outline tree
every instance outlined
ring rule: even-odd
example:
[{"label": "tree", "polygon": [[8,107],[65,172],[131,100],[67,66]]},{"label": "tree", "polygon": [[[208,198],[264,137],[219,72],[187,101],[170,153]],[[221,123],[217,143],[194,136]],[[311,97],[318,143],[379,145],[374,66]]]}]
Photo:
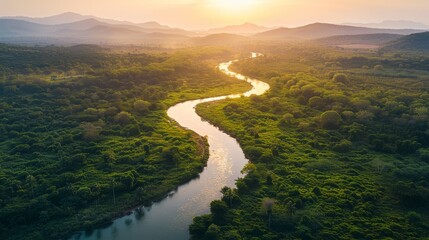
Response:
[{"label": "tree", "polygon": [[108,150],[102,153],[103,155],[104,160],[109,166],[116,162],[117,158],[116,157],[115,151],[114,153],[112,150]]},{"label": "tree", "polygon": [[136,112],[141,114],[144,113],[148,112],[149,111],[149,107],[151,104],[150,102],[142,100],[138,100],[134,102],[133,107]]},{"label": "tree", "polygon": [[112,187],[112,191],[113,203],[116,204],[115,189],[115,187],[116,183],[114,178],[112,178],[112,183],[111,181]]},{"label": "tree", "polygon": [[373,120],[374,116],[374,114],[372,112],[364,110],[360,111],[356,113],[356,117],[359,122],[365,123],[369,123]]},{"label": "tree", "polygon": [[324,108],[326,104],[325,103],[324,99],[318,96],[313,96],[315,97],[311,97],[308,101],[308,105],[313,108],[318,109],[320,110]]},{"label": "tree", "polygon": [[288,214],[288,215],[293,216],[296,212],[296,207],[294,203],[292,202],[294,201],[289,201],[286,205],[286,210]]},{"label": "tree", "polygon": [[221,232],[220,227],[215,224],[211,224],[208,228],[205,234],[205,239],[214,240],[219,238],[220,232]]},{"label": "tree", "polygon": [[107,116],[111,117],[115,116],[116,113],[117,115],[118,109],[115,107],[111,107],[107,108],[104,112],[104,115]]},{"label": "tree", "polygon": [[36,180],[34,176],[30,175],[29,175],[26,177],[26,181],[28,185],[29,185],[31,189],[32,195],[34,198],[34,187],[36,183]]},{"label": "tree", "polygon": [[304,99],[307,103],[308,99],[309,99],[314,96],[319,96],[320,94],[320,93],[316,86],[309,84],[310,85],[306,85],[301,88],[301,94],[304,98]]},{"label": "tree", "polygon": [[115,121],[121,124],[128,124],[131,120],[132,116],[129,112],[123,111],[122,111],[115,116]]},{"label": "tree", "polygon": [[333,110],[329,111],[323,112],[320,119],[322,127],[328,129],[337,129],[340,125],[342,121],[342,119],[340,115],[335,111],[331,111]]},{"label": "tree", "polygon": [[180,159],[179,149],[176,147],[171,147],[164,151],[162,155],[163,155],[164,159],[177,165]]},{"label": "tree", "polygon": [[345,153],[350,151],[352,147],[352,143],[348,140],[344,139],[342,139],[339,143],[334,146],[334,150],[342,153]]},{"label": "tree", "polygon": [[82,133],[84,139],[92,141],[98,139],[100,134],[102,130],[102,128],[101,126],[97,126],[92,123],[87,122],[83,122],[80,126],[80,127],[83,131]]},{"label": "tree", "polygon": [[142,202],[144,195],[144,191],[142,187],[138,187],[136,191],[136,197],[139,203]]},{"label": "tree", "polygon": [[94,185],[91,189],[92,198],[93,197],[97,198],[96,199],[96,206],[98,206],[98,203],[102,192],[102,188],[101,187],[98,183]]},{"label": "tree", "polygon": [[128,189],[132,189],[134,187],[135,183],[135,179],[134,175],[130,172],[128,172],[122,175],[120,181],[121,179],[122,184],[128,188]]},{"label": "tree", "polygon": [[343,111],[342,114],[343,118],[347,121],[351,120],[355,115],[353,111]]},{"label": "tree", "polygon": [[237,196],[235,192],[232,188],[226,186],[222,188],[221,193],[223,194],[223,198],[227,200],[229,204],[229,207],[231,207],[233,202],[233,199]]},{"label": "tree", "polygon": [[264,198],[262,201],[262,206],[265,211],[267,216],[268,216],[268,228],[270,228],[271,224],[271,218],[273,210],[275,204],[275,200],[270,198]]},{"label": "tree", "polygon": [[147,156],[148,155],[150,154],[150,146],[147,144],[143,146],[144,150]]},{"label": "tree", "polygon": [[215,222],[220,222],[228,211],[228,207],[224,201],[219,200],[215,200],[210,203],[210,209],[213,216],[213,218]]},{"label": "tree", "polygon": [[290,124],[291,122],[294,118],[294,117],[291,113],[288,113],[284,114],[281,120],[281,123],[284,124]]},{"label": "tree", "polygon": [[342,73],[336,73],[333,77],[332,79],[334,82],[346,84],[348,83],[348,78],[346,74]]}]

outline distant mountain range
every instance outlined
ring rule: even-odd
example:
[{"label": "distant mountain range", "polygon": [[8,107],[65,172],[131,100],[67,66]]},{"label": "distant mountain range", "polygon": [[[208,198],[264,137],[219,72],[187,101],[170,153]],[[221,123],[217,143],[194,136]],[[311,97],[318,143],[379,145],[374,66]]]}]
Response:
[{"label": "distant mountain range", "polygon": [[61,14],[47,17],[39,18],[35,18],[20,16],[12,16],[0,17],[0,19],[6,19],[21,20],[40,24],[51,25],[63,24],[68,23],[80,21],[91,18],[97,19],[93,16],[85,16],[78,14],[70,12],[66,12]]},{"label": "distant mountain range", "polygon": [[19,20],[46,25],[54,25],[70,23],[77,22],[90,19],[94,19],[100,22],[111,24],[128,25],[133,25],[145,28],[164,29],[170,29],[170,26],[162,25],[154,21],[142,23],[134,23],[127,21],[122,21],[110,19],[102,18],[90,15],[83,15],[71,12],[64,13],[52,16],[39,18],[35,18],[20,16],[16,16],[0,17],[0,19],[8,19]]},{"label": "distant mountain range", "polygon": [[256,34],[255,37],[262,39],[271,39],[275,40],[282,39],[311,39],[322,38],[339,35],[354,35],[377,34],[381,33],[388,34],[393,34],[406,35],[421,32],[424,30],[400,29],[383,29],[369,28],[359,27],[340,25],[329,24],[323,23],[315,23],[304,26],[295,28],[280,28]]},{"label": "distant mountain range", "polygon": [[168,27],[155,22],[150,22],[138,24],[134,23],[105,19],[71,13],[66,13],[58,15],[44,18],[10,17],[6,17],[0,18],[0,42],[8,43],[29,44],[73,44],[82,43],[105,44],[155,44],[168,43],[180,41],[196,35],[195,33],[181,29]]},{"label": "distant mountain range", "polygon": [[429,30],[429,26],[425,24],[417,22],[400,20],[388,20],[378,23],[345,23],[342,25],[347,25],[360,27],[375,28],[396,29],[416,29]]},{"label": "distant mountain range", "polygon": [[250,23],[239,25],[234,25],[197,32],[162,25],[156,22],[135,23],[102,18],[68,12],[50,17],[40,18],[18,17],[0,17],[0,42],[6,43],[39,45],[54,44],[64,45],[83,44],[147,44],[184,46],[189,45],[224,45],[253,41],[267,41],[271,40],[282,41],[293,39],[317,39],[318,42],[330,45],[349,44],[368,44],[383,45],[390,41],[397,40],[400,36],[423,32],[425,30],[375,28],[348,26],[323,23],[316,23],[294,28],[278,28],[272,29]]}]

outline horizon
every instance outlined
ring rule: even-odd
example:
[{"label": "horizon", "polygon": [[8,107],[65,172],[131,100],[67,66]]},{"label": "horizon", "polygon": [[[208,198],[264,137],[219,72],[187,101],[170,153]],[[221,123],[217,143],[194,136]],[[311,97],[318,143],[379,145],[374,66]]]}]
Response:
[{"label": "horizon", "polygon": [[[412,6],[397,0],[390,1],[388,8],[382,0],[368,1],[359,1],[353,0],[346,4],[338,3],[334,0],[323,1],[319,0],[311,1],[249,0],[237,0],[233,1],[221,0],[164,0],[155,2],[150,0],[142,1],[128,0],[127,5],[117,0],[104,1],[105,8],[99,8],[101,0],[95,0],[88,4],[83,4],[82,0],[56,2],[52,0],[45,0],[34,2],[19,0],[0,0],[3,6],[0,10],[0,17],[20,17],[43,18],[58,15],[69,12],[87,16],[92,16],[136,23],[142,23],[154,21],[164,25],[193,30],[201,30],[221,27],[227,25],[241,25],[245,23],[250,23],[267,27],[296,27],[318,22],[336,24],[355,24],[380,23],[386,21],[409,21],[429,25],[429,21],[424,18],[424,13],[429,7],[429,2],[422,0],[415,0]],[[301,14],[305,10],[307,14]]]},{"label": "horizon", "polygon": [[[52,15],[42,16],[11,15],[6,15],[0,16],[0,19],[17,18],[22,18],[41,19],[59,16],[67,14],[73,14],[88,17],[83,20],[79,20],[75,22],[83,21],[89,19],[93,19],[99,21],[97,18],[101,19],[112,20],[126,23],[141,24],[154,22],[152,23],[158,23],[158,24],[176,28],[180,28],[185,30],[196,31],[206,31],[214,29],[227,27],[232,26],[242,26],[248,24],[254,25],[260,27],[264,27],[273,29],[278,28],[292,28],[301,27],[318,23],[323,24],[327,24],[340,25],[362,27],[364,26],[358,26],[359,24],[363,25],[368,24],[380,24],[388,22],[406,22],[427,25],[429,30],[429,25],[423,22],[419,22],[405,19],[388,19],[382,20],[378,22],[343,22],[339,23],[333,22],[325,22],[321,21],[309,22],[298,25],[291,26],[281,25],[264,25],[257,22],[245,21],[245,22],[220,25],[205,28],[195,29],[189,29],[185,27],[181,26],[177,26],[171,25],[155,20],[149,20],[138,22],[125,19],[119,19],[104,17],[92,14],[82,14],[77,12],[67,11],[65,12],[57,13]],[[369,25],[368,28],[372,28]],[[73,20],[69,23],[74,22]],[[45,24],[39,23],[43,25]]]}]

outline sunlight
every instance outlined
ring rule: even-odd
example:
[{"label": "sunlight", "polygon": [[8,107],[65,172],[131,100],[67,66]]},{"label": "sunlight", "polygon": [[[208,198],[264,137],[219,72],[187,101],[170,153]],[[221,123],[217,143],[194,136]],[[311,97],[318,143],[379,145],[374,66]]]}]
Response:
[{"label": "sunlight", "polygon": [[209,0],[208,2],[210,6],[214,7],[225,12],[233,12],[237,13],[238,12],[252,10],[256,6],[259,1],[257,0]]}]

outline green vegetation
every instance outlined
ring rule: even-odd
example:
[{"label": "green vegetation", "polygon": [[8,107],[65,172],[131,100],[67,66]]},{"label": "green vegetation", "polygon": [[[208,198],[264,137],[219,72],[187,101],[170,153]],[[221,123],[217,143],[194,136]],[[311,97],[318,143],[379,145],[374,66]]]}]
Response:
[{"label": "green vegetation", "polygon": [[211,214],[196,217],[189,229],[194,239],[426,239],[429,234],[429,108],[428,55],[383,53],[366,51],[343,51],[327,48],[300,45],[272,46],[266,45],[263,49],[265,56],[259,58],[240,61],[232,66],[235,71],[270,83],[271,89],[268,94],[199,105],[197,110],[203,117],[238,139],[246,155],[251,161],[245,169],[246,177],[237,180],[237,189],[222,189],[223,199],[211,203]]},{"label": "green vegetation", "polygon": [[248,84],[231,79],[214,68],[217,63],[232,58],[231,52],[215,48],[186,49],[178,51],[155,49],[104,49],[94,46],[82,45],[69,48],[57,47],[19,47],[0,45],[0,239],[59,239],[69,236],[76,230],[92,228],[97,225],[108,223],[113,218],[140,204],[148,204],[153,200],[162,197],[180,184],[197,176],[204,166],[207,158],[206,141],[190,132],[180,128],[170,121],[164,111],[172,104],[192,98],[242,92],[249,88]]},{"label": "green vegetation", "polygon": [[404,51],[421,52],[428,53],[429,51],[429,32],[424,32],[422,33],[418,33],[405,36],[402,37],[398,39],[387,44],[382,50],[385,51],[399,51],[403,52]]}]

